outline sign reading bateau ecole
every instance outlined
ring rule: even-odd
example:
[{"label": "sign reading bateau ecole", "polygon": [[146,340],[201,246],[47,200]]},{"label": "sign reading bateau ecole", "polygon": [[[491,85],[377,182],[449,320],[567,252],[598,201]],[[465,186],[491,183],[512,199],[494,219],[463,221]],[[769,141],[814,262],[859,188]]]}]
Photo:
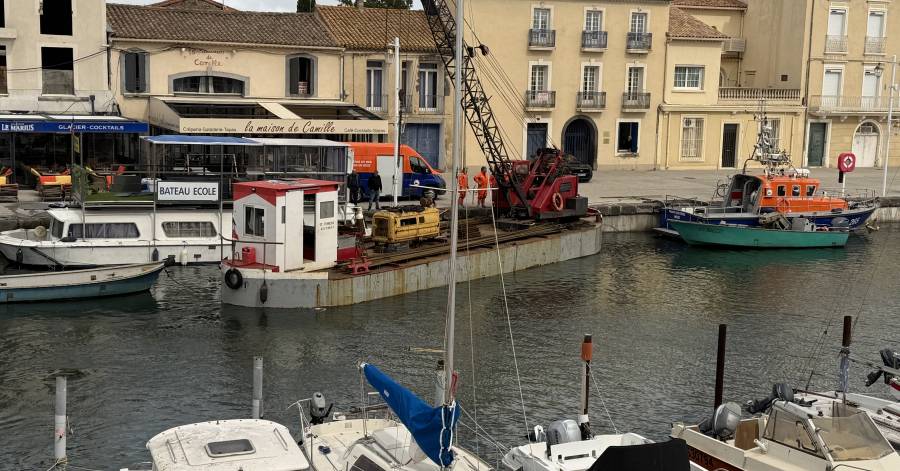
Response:
[{"label": "sign reading bateau ecole", "polygon": [[386,134],[388,130],[388,120],[320,120],[298,119],[241,119],[219,118],[180,118],[178,122],[179,132],[183,134],[326,134]]},{"label": "sign reading bateau ecole", "polygon": [[219,200],[220,195],[218,182],[187,182],[157,181],[156,188],[157,201],[182,202],[210,201],[215,202]]}]

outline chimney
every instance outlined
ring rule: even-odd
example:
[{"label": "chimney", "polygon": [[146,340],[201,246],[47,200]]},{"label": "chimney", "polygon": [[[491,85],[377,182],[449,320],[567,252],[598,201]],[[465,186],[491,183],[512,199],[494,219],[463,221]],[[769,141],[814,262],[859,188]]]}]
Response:
[{"label": "chimney", "polygon": [[364,2],[364,0],[355,0],[355,7],[360,10],[361,10],[365,9]]}]

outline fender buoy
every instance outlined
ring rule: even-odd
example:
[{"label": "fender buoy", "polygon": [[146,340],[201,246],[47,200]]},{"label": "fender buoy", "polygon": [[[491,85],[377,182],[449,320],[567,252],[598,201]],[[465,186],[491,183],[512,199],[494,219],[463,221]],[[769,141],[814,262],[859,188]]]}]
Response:
[{"label": "fender buoy", "polygon": [[557,211],[561,211],[563,208],[563,199],[560,193],[554,193],[552,197],[552,204],[553,208]]},{"label": "fender buoy", "polygon": [[241,273],[235,268],[231,268],[225,272],[224,281],[227,286],[232,289],[237,289],[243,286],[243,278]]},{"label": "fender buoy", "polygon": [[268,289],[266,281],[264,280],[260,288],[259,293],[260,300],[262,304],[265,304],[267,300],[268,296]]}]

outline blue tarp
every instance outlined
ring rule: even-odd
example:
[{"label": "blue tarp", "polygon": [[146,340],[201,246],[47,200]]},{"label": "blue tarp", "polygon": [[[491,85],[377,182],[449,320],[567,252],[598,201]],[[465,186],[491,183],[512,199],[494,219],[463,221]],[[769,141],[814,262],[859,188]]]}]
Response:
[{"label": "blue tarp", "polygon": [[433,407],[399,384],[372,365],[364,364],[362,368],[367,379],[371,386],[379,392],[381,396],[411,433],[419,447],[431,460],[440,466],[447,467],[453,462],[454,456],[453,452],[450,448],[459,416],[459,410],[454,404],[447,406]]},{"label": "blue tarp", "polygon": [[262,144],[252,140],[238,137],[222,136],[175,135],[161,135],[159,136],[145,136],[141,138],[153,144],[164,145],[227,145],[250,146],[261,146]]}]

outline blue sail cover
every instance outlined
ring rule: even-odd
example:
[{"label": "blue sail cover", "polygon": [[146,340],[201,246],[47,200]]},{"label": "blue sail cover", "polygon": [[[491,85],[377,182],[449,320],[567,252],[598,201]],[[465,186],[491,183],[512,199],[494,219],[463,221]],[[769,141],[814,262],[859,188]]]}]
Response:
[{"label": "blue sail cover", "polygon": [[449,466],[453,462],[454,454],[450,447],[452,443],[453,435],[459,416],[459,411],[454,402],[451,406],[433,407],[402,386],[370,364],[363,364],[362,368],[366,378],[372,387],[378,391],[383,399],[390,407],[410,432],[421,450],[435,463],[443,467]]}]

